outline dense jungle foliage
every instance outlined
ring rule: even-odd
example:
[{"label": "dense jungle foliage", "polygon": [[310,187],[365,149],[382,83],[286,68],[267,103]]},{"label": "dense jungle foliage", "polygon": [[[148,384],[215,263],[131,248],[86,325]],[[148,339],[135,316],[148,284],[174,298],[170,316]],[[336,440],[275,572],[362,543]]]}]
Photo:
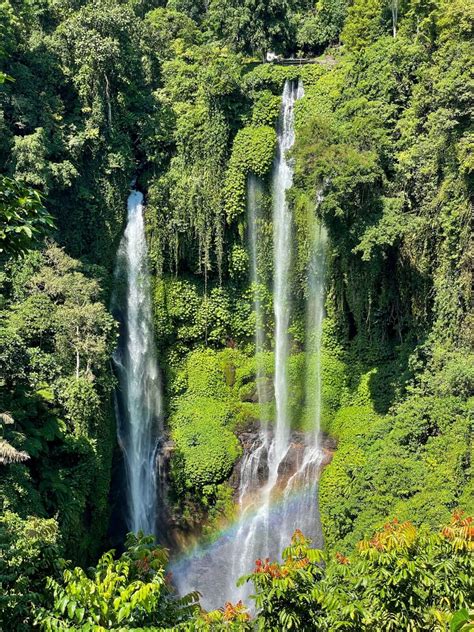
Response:
[{"label": "dense jungle foliage", "polygon": [[[472,289],[473,85],[472,81],[474,6],[473,0],[195,0],[3,0],[0,11],[0,628],[16,630],[196,629],[467,630],[473,625],[473,522],[458,511],[474,512],[472,425],[474,371]],[[272,392],[273,348],[271,176],[283,82],[300,76],[306,95],[296,106],[295,179],[289,197],[294,218],[290,382],[293,427],[304,428],[305,335],[303,302],[308,292],[306,273],[314,224],[323,220],[329,235],[326,308],[322,354],[324,431],[338,441],[331,463],[322,474],[319,495],[326,551],[315,552],[301,533],[296,535],[282,562],[259,561],[252,575],[257,611],[251,620],[244,604],[228,604],[222,611],[200,613],[197,594],[177,599],[166,576],[167,553],[147,539],[130,537],[121,556],[102,552],[110,547],[111,479],[120,466],[115,427],[111,359],[119,331],[109,311],[115,253],[125,224],[125,202],[133,178],[144,192],[156,338],[166,397],[166,429],[175,446],[170,467],[170,505],[175,523],[184,534],[199,528],[211,535],[216,523],[233,515],[234,503],[229,477],[242,451],[238,436],[260,417],[273,421],[274,401],[255,403],[257,363],[266,365],[266,391]],[[264,214],[259,224],[261,284],[250,287],[245,188],[250,173],[260,178]],[[265,313],[267,349],[255,358],[253,291],[257,289]],[[261,62],[269,50],[283,56],[308,56],[317,62],[300,66]]]}]

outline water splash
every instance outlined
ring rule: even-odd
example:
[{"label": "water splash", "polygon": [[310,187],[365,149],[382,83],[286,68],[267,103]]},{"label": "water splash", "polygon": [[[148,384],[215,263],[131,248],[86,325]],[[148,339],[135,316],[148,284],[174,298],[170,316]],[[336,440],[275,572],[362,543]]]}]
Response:
[{"label": "water splash", "polygon": [[115,274],[115,288],[113,300],[113,311],[120,323],[120,336],[119,345],[113,357],[115,368],[119,383],[116,393],[116,400],[118,441],[123,452],[126,472],[127,528],[134,532],[155,533],[157,513],[157,486],[156,467],[158,443],[162,434],[162,400],[161,383],[157,361],[152,318],[150,278],[147,263],[147,248],[145,236],[143,212],[143,195],[134,189],[128,199],[128,214],[127,225],[118,250]]}]

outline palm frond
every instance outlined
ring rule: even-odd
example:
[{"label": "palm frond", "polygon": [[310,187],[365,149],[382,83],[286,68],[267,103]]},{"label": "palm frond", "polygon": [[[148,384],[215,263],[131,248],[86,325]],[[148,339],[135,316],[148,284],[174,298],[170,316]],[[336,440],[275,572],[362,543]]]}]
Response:
[{"label": "palm frond", "polygon": [[6,425],[12,425],[14,422],[14,420],[12,416],[7,412],[1,412],[0,415],[0,421]]},{"label": "palm frond", "polygon": [[18,450],[12,446],[9,442],[4,439],[0,439],[0,464],[6,464],[23,462],[30,458],[28,454],[24,451]]}]

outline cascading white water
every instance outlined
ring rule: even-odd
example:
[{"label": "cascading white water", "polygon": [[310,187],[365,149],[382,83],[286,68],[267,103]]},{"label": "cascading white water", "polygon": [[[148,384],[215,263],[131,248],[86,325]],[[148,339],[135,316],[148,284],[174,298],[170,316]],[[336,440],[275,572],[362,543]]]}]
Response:
[{"label": "cascading white water", "polygon": [[118,427],[118,439],[123,452],[126,472],[127,490],[127,527],[135,533],[140,530],[148,534],[155,533],[157,508],[156,465],[156,452],[161,433],[162,399],[161,384],[156,354],[152,315],[151,296],[143,213],[143,195],[134,189],[128,199],[128,216],[127,225],[118,250],[115,277],[115,291],[113,307],[121,325],[120,343],[113,357],[119,384],[116,395]]},{"label": "cascading white water", "polygon": [[296,100],[302,97],[304,93],[301,81],[296,85],[292,82],[286,81],[284,86],[281,117],[278,136],[278,147],[274,170],[273,192],[274,278],[274,290],[273,294],[275,322],[275,371],[274,375],[275,391],[276,415],[273,444],[270,450],[269,461],[270,478],[276,478],[279,465],[285,455],[289,445],[290,425],[288,418],[288,378],[287,374],[288,354],[288,330],[290,318],[290,295],[288,283],[291,263],[292,220],[286,197],[286,193],[293,183],[293,167],[286,154],[293,145],[295,139],[294,122],[294,105]]},{"label": "cascading white water", "polygon": [[[294,143],[294,103],[303,93],[302,86],[287,81],[284,88],[278,134],[278,149],[274,164],[273,175],[274,286],[275,338],[275,374],[274,385],[276,404],[276,421],[272,431],[261,419],[260,434],[243,458],[240,469],[239,504],[239,520],[231,532],[218,540],[209,548],[198,549],[193,556],[173,566],[173,575],[181,593],[197,588],[201,593],[203,606],[208,608],[217,607],[229,599],[237,600],[248,597],[251,588],[248,584],[236,589],[236,581],[242,575],[251,571],[257,557],[275,556],[279,554],[279,541],[273,520],[279,521],[280,507],[276,513],[272,509],[273,498],[277,489],[279,467],[288,449],[290,441],[290,425],[288,417],[288,385],[287,380],[289,310],[289,278],[291,262],[291,232],[292,220],[285,193],[292,185],[293,169],[287,153]],[[257,231],[259,181],[250,175],[248,182],[247,193],[251,279],[254,289],[258,286],[258,244]],[[264,347],[261,307],[256,288],[254,294],[254,306],[256,314],[256,330],[255,337],[257,354]],[[262,401],[261,383],[262,371],[257,361],[256,377],[258,402]],[[217,560],[226,560],[224,565]]]},{"label": "cascading white water", "polygon": [[325,227],[320,223],[316,224],[307,279],[308,287],[306,331],[307,335],[306,350],[306,408],[309,415],[310,426],[306,433],[305,446],[301,463],[287,483],[284,491],[284,506],[291,507],[291,497],[297,497],[297,502],[293,506],[294,513],[284,512],[282,516],[282,527],[278,537],[280,550],[288,544],[289,536],[297,527],[317,546],[321,544],[321,530],[317,497],[320,471],[324,456],[320,440],[322,396],[321,353],[324,312],[327,233]]},{"label": "cascading white water", "polygon": [[[287,153],[294,141],[294,104],[303,94],[302,85],[286,82],[284,90],[278,137],[278,150],[274,166],[273,189],[275,353],[274,383],[276,418],[272,429],[264,419],[260,419],[260,430],[241,460],[238,496],[239,517],[237,523],[211,545],[196,548],[192,553],[173,563],[172,570],[179,591],[183,594],[197,588],[202,595],[202,605],[209,609],[221,606],[228,600],[236,601],[242,599],[250,606],[251,585],[235,586],[239,577],[252,571],[256,559],[269,557],[277,560],[296,528],[301,529],[318,547],[321,543],[317,490],[323,454],[320,444],[321,388],[321,341],[324,310],[324,274],[326,233],[323,228],[316,228],[313,246],[313,255],[308,271],[307,332],[307,365],[306,406],[311,418],[306,433],[292,433],[288,402],[289,389],[288,378],[290,306],[290,289],[292,216],[285,196],[292,183],[293,167]],[[251,279],[253,288],[258,288],[258,181],[251,176],[248,181],[247,198]],[[256,314],[256,352],[264,348],[261,307],[256,290],[253,303]],[[258,379],[263,377],[262,367],[256,362],[257,398],[260,403],[264,395]]]},{"label": "cascading white water", "polygon": [[308,272],[307,327],[307,368],[309,391],[307,395],[309,400],[307,403],[312,415],[311,433],[313,434],[312,444],[319,444],[321,420],[322,386],[321,363],[322,339],[324,312],[327,239],[326,227],[318,222],[315,227],[315,231],[312,249],[312,256]]},{"label": "cascading white water", "polygon": [[[252,467],[241,471],[240,487],[249,486],[245,474],[254,476],[261,464],[261,459],[266,457],[267,480],[251,503],[246,504],[244,495],[240,495],[241,518],[235,544],[238,563],[233,565],[233,576],[237,578],[251,569],[254,562],[258,557],[278,556],[280,552],[280,538],[291,537],[291,533],[284,532],[279,527],[276,533],[271,522],[277,513],[280,524],[283,518],[288,523],[287,516],[294,514],[294,509],[284,503],[275,510],[273,503],[281,485],[279,474],[280,467],[289,449],[291,427],[288,408],[288,361],[289,349],[288,330],[290,322],[290,295],[289,282],[291,263],[292,219],[286,195],[293,181],[293,165],[287,154],[295,141],[294,120],[294,106],[296,101],[304,95],[302,83],[286,81],[283,92],[281,113],[278,131],[278,144],[273,173],[273,265],[274,283],[273,294],[275,325],[275,345],[274,386],[276,409],[276,416],[271,438],[266,428],[262,428],[262,439],[255,444],[254,452],[247,456],[247,461]],[[237,597],[242,598],[248,595],[250,586],[242,586]],[[253,515],[249,521],[248,514]]]}]

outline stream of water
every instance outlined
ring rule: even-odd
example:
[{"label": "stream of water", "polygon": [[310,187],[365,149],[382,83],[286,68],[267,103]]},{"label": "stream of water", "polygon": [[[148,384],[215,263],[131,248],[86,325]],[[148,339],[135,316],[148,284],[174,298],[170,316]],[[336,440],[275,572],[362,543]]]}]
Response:
[{"label": "stream of water", "polygon": [[119,443],[123,453],[126,473],[127,529],[134,532],[156,533],[157,509],[157,451],[162,432],[162,394],[153,327],[150,279],[147,263],[147,248],[145,236],[143,212],[143,195],[133,189],[128,199],[128,210],[127,225],[118,250],[115,274],[115,290],[113,300],[113,311],[120,324],[120,342],[113,358],[119,384],[116,390],[117,429]]}]

